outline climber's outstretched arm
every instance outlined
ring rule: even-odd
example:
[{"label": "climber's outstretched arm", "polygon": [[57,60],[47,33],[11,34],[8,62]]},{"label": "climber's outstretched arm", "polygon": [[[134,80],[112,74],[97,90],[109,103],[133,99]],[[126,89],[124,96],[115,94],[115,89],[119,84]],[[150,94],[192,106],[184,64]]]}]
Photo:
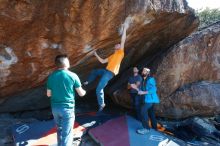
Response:
[{"label": "climber's outstretched arm", "polygon": [[123,31],[121,39],[121,43],[120,46],[121,44],[121,49],[124,49],[124,47],[126,39],[126,32],[128,28],[128,24],[126,23],[124,24],[123,25]]}]

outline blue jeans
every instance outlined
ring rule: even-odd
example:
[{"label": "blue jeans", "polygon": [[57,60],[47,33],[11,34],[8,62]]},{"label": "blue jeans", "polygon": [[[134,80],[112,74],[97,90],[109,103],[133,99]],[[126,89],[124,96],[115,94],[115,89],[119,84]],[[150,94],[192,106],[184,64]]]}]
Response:
[{"label": "blue jeans", "polygon": [[95,69],[97,70],[93,70],[89,76],[87,81],[89,82],[87,83],[90,83],[96,79],[96,77],[101,76],[101,78],[96,89],[96,93],[97,99],[99,106],[99,107],[103,105],[104,103],[105,105],[104,100],[104,89],[106,86],[108,82],[108,81],[112,79],[114,75],[113,73],[105,69]]},{"label": "blue jeans", "polygon": [[157,131],[157,121],[155,115],[154,108],[154,104],[152,103],[144,103],[144,105],[142,105],[141,112],[142,120],[142,124],[144,128],[149,129],[150,129],[149,124],[149,117],[150,117],[152,128],[156,129]]},{"label": "blue jeans", "polygon": [[58,146],[72,146],[73,140],[73,127],[75,119],[75,116],[74,109],[65,108],[61,107],[52,107],[52,111],[54,118],[55,123],[57,127],[57,140]]},{"label": "blue jeans", "polygon": [[143,101],[142,97],[143,96],[141,96],[136,93],[130,93],[130,95],[132,99],[132,105],[135,110],[136,114],[137,121],[138,120],[142,121],[141,120],[141,111],[142,99]]}]

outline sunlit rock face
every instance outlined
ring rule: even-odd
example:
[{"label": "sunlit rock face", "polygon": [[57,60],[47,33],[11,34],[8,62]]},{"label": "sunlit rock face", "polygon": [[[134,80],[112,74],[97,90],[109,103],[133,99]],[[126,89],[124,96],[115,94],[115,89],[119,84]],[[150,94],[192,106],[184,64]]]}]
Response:
[{"label": "sunlit rock face", "polygon": [[[220,113],[219,105],[220,101],[220,92],[219,94],[220,89],[219,85],[220,77],[220,22],[219,22],[212,25],[193,34],[176,44],[164,53],[160,54],[154,58],[151,64],[145,60],[136,65],[141,67],[146,66],[152,68],[152,73],[156,79],[157,83],[158,93],[162,102],[157,106],[157,114],[160,116],[174,118],[184,118],[196,115],[214,115]],[[117,83],[113,84],[110,88],[113,94],[111,96],[115,102],[119,104],[124,106],[129,107],[130,103],[130,99],[126,87],[126,81],[123,82],[122,78],[128,78],[128,76],[132,74],[131,69],[130,72],[125,72],[119,80],[121,84],[118,85]]]},{"label": "sunlit rock face", "polygon": [[183,118],[187,118],[193,116],[201,116],[199,115],[206,116],[212,116],[220,113],[220,83],[200,82],[192,84],[188,85],[187,85],[181,88],[174,93],[170,96],[162,101],[158,110],[158,114],[163,117],[176,118],[174,119]]},{"label": "sunlit rock face", "polygon": [[[164,111],[171,110],[172,107],[176,109],[173,113],[167,112],[166,116],[176,117],[174,116],[183,117],[198,115],[212,115],[220,113],[219,105],[220,101],[220,88],[219,84],[211,84],[214,83],[220,83],[220,24],[219,22],[207,28],[197,32],[174,46],[165,56],[162,60],[158,67],[156,71],[156,75],[158,83],[158,92],[162,98],[162,102],[160,112],[161,115],[164,115]],[[211,83],[207,84],[202,84],[194,85],[191,87],[185,87],[182,92],[177,90],[188,84],[200,82],[201,81],[207,81]],[[170,109],[167,109],[168,102],[170,106]]]},{"label": "sunlit rock face", "polygon": [[197,32],[180,42],[170,49],[167,54],[163,57],[156,70],[155,76],[157,77],[159,93],[162,97],[166,97],[172,94],[175,90],[184,85],[190,83],[201,81],[215,81],[220,80],[220,23],[217,23],[207,28]]},{"label": "sunlit rock face", "polygon": [[[0,94],[1,99],[0,103],[3,104],[11,97],[16,94],[23,95],[23,91],[43,85],[47,77],[55,68],[54,63],[54,57],[61,53],[66,53],[69,57],[74,71],[78,73],[83,80],[93,68],[101,67],[99,62],[92,56],[92,51],[97,50],[101,57],[106,57],[112,53],[112,49],[115,44],[120,42],[121,25],[129,18],[131,21],[126,42],[125,50],[126,56],[123,61],[121,68],[121,72],[144,57],[150,56],[171,46],[190,34],[198,26],[198,21],[193,12],[187,5],[186,0],[153,0],[155,1],[145,0],[114,1],[104,0],[100,1],[92,0],[83,1],[79,0],[46,0],[42,1],[36,0],[24,0],[20,1],[14,0],[1,0],[0,3]],[[40,92],[43,97],[44,92]],[[23,110],[21,106],[20,110]]]}]

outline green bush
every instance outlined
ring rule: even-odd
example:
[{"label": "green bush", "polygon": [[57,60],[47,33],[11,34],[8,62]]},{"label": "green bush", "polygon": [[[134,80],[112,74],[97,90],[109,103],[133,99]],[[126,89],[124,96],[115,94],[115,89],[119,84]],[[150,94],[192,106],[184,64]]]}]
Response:
[{"label": "green bush", "polygon": [[209,25],[218,21],[220,21],[220,9],[211,9],[207,8],[203,10],[197,10],[196,12],[197,17],[198,15],[200,22],[200,24],[199,28],[205,27]]}]

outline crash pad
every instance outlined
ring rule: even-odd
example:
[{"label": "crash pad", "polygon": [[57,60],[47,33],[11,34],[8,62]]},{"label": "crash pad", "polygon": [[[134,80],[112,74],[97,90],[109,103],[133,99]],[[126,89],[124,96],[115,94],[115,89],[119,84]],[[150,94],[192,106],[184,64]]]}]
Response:
[{"label": "crash pad", "polygon": [[[28,146],[37,145],[52,146],[57,144],[56,133],[56,127],[53,119],[48,121],[41,121],[29,123],[25,123],[19,124],[14,125],[12,129],[12,133],[15,145],[18,146]],[[117,116],[113,115],[107,114],[98,114],[95,112],[89,112],[87,113],[77,114],[76,116],[76,120],[74,124],[74,139],[81,138],[81,137],[88,129],[99,125]]]},{"label": "crash pad", "polygon": [[172,136],[168,135],[163,132],[158,131],[151,129],[149,133],[145,135],[141,135],[136,133],[136,130],[142,127],[141,123],[132,117],[125,115],[127,116],[123,116],[113,119],[112,119],[101,125],[96,127],[89,130],[89,134],[95,141],[101,145],[106,146],[166,146],[178,146],[182,146],[186,145],[185,142]]}]

